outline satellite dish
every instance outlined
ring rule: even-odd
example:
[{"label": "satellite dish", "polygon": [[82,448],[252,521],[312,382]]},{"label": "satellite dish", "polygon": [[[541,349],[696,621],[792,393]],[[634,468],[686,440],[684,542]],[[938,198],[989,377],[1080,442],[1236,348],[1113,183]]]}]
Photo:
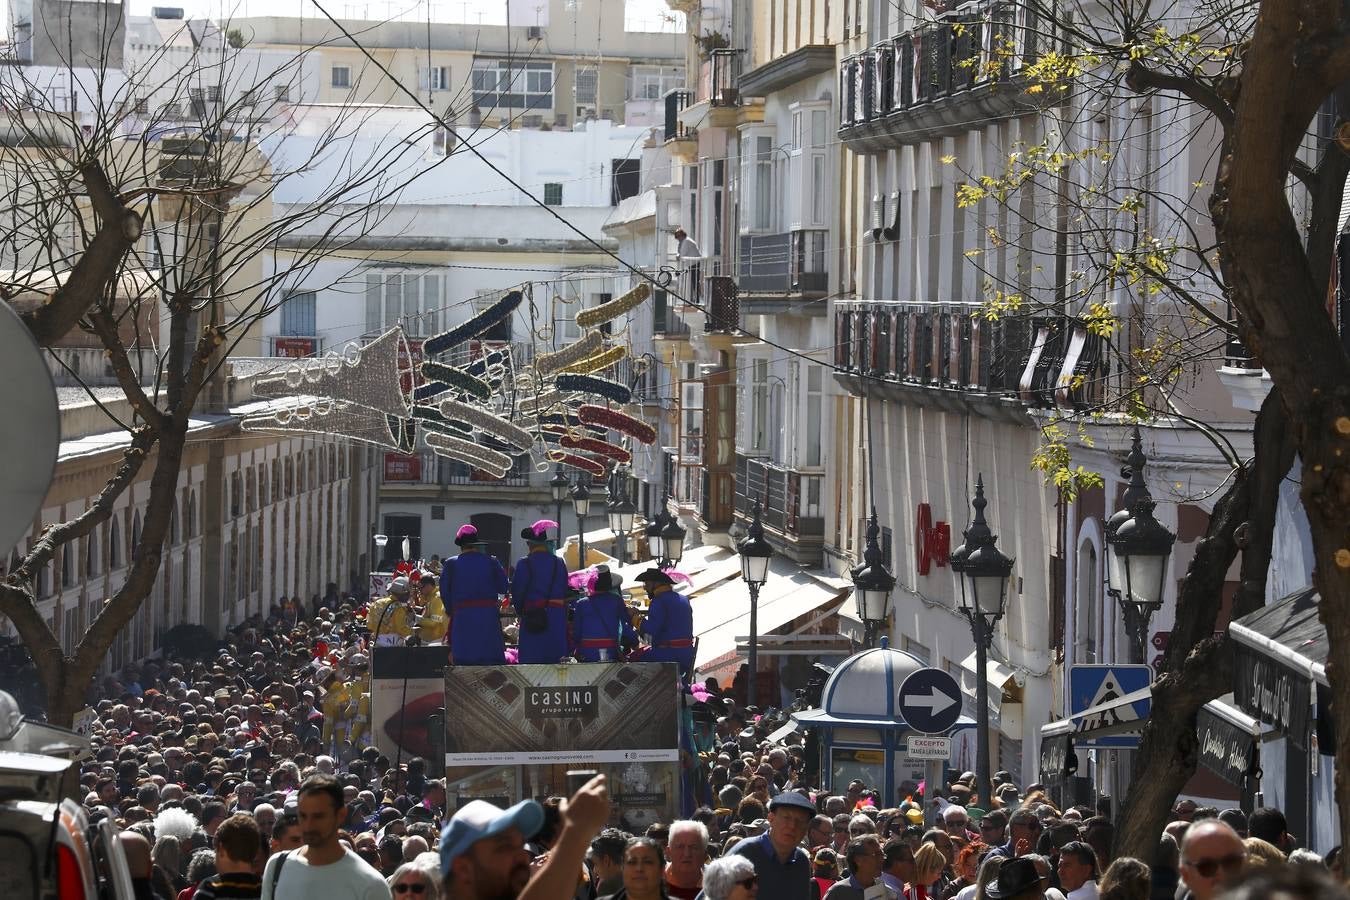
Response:
[{"label": "satellite dish", "polygon": [[21,390],[7,391],[3,409],[10,426],[0,430],[0,457],[5,463],[0,469],[0,551],[7,555],[33,523],[52,482],[60,443],[60,412],[54,384],[41,350],[20,318],[6,302],[0,305],[0,384],[23,386]]}]

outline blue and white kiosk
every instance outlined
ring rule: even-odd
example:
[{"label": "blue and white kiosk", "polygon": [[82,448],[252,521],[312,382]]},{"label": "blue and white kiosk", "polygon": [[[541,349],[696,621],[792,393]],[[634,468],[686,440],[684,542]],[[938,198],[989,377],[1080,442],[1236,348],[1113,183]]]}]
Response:
[{"label": "blue and white kiosk", "polygon": [[[946,760],[910,759],[907,747],[909,737],[932,736],[911,727],[901,712],[898,695],[908,676],[927,668],[916,656],[891,648],[884,636],[880,646],[851,655],[835,668],[822,690],[821,707],[791,714],[798,728],[815,730],[819,734],[822,784],[826,790],[841,793],[850,781],[856,778],[881,791],[886,805],[893,805],[926,778],[935,783],[942,778]],[[954,727],[960,728],[974,723],[962,715]]]}]

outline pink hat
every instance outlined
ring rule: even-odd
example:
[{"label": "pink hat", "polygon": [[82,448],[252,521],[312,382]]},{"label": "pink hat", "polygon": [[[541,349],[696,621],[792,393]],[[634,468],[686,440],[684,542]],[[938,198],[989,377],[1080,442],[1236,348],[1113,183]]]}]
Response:
[{"label": "pink hat", "polygon": [[473,524],[466,524],[459,527],[456,533],[455,542],[456,545],[462,547],[478,543],[478,530]]}]

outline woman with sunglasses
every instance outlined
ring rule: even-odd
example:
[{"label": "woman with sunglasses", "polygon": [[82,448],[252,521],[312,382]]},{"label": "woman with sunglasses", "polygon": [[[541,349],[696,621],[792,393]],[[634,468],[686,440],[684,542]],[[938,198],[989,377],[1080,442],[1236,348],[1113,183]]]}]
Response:
[{"label": "woman with sunglasses", "polygon": [[439,900],[439,883],[434,873],[416,862],[407,862],[400,865],[388,880],[394,900]]},{"label": "woman with sunglasses", "polygon": [[705,869],[703,877],[703,889],[706,900],[754,900],[757,896],[758,882],[753,863],[747,857],[733,854],[715,860]]}]

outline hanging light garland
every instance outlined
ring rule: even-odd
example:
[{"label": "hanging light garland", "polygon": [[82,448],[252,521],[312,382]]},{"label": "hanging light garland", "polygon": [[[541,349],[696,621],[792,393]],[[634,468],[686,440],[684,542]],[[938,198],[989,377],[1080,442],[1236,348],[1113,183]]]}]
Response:
[{"label": "hanging light garland", "polygon": [[594,307],[579,311],[574,318],[577,325],[584,328],[592,328],[613,319],[638,306],[650,296],[650,286],[645,282],[641,282],[637,286],[614,299]]},{"label": "hanging light garland", "polygon": [[395,452],[411,452],[412,440],[398,418],[388,416],[376,410],[354,403],[336,402],[326,399],[299,400],[280,407],[274,413],[250,415],[241,420],[240,426],[244,431],[320,434],[346,437],[352,440],[377,446]]},{"label": "hanging light garland", "polygon": [[587,374],[602,370],[614,365],[626,357],[628,352],[626,346],[619,345],[587,358],[577,363],[564,367],[560,372],[574,374]]},{"label": "hanging light garland", "polygon": [[442,415],[447,418],[467,422],[476,429],[492,435],[524,451],[532,445],[533,439],[529,432],[509,421],[480,408],[451,399],[441,401],[439,409]]},{"label": "hanging light garland", "polygon": [[570,449],[580,450],[607,457],[625,465],[631,461],[631,453],[623,448],[597,438],[585,437],[576,437],[569,434],[565,434],[560,437],[559,443],[562,447]]},{"label": "hanging light garland", "polygon": [[550,461],[586,472],[594,476],[603,478],[606,473],[606,466],[593,459],[575,454],[554,450],[550,450],[547,455]]},{"label": "hanging light garland", "polygon": [[648,445],[654,444],[657,438],[655,430],[647,423],[619,411],[588,403],[578,408],[578,419],[584,424],[601,426],[630,436],[642,443]]},{"label": "hanging light garland", "polygon": [[631,399],[631,390],[626,386],[617,382],[591,375],[563,374],[556,378],[555,383],[560,390],[597,395],[618,403],[628,403]]},{"label": "hanging light garland", "polygon": [[421,364],[422,375],[428,379],[445,383],[451,389],[486,402],[492,397],[492,388],[488,383],[448,364],[427,360]]},{"label": "hanging light garland", "polygon": [[535,373],[541,377],[548,376],[561,369],[594,355],[603,349],[603,335],[597,331],[590,331],[581,339],[555,352],[538,356],[535,365]]},{"label": "hanging light garland", "polygon": [[426,340],[423,345],[423,353],[428,356],[436,356],[461,344],[501,322],[519,306],[523,298],[523,293],[517,290],[510,292],[465,322],[451,329]]},{"label": "hanging light garland", "polygon": [[435,451],[444,451],[443,455],[451,455],[462,461],[489,471],[497,470],[504,474],[511,466],[511,457],[463,439],[435,432],[426,435],[426,444]]},{"label": "hanging light garland", "polygon": [[408,403],[400,379],[399,363],[400,355],[406,357],[407,349],[401,328],[395,327],[364,346],[349,343],[341,355],[335,353],[307,364],[292,363],[283,375],[260,379],[252,385],[255,396],[265,398],[278,398],[300,394],[360,405],[381,411],[389,415],[404,417],[408,416]]}]

